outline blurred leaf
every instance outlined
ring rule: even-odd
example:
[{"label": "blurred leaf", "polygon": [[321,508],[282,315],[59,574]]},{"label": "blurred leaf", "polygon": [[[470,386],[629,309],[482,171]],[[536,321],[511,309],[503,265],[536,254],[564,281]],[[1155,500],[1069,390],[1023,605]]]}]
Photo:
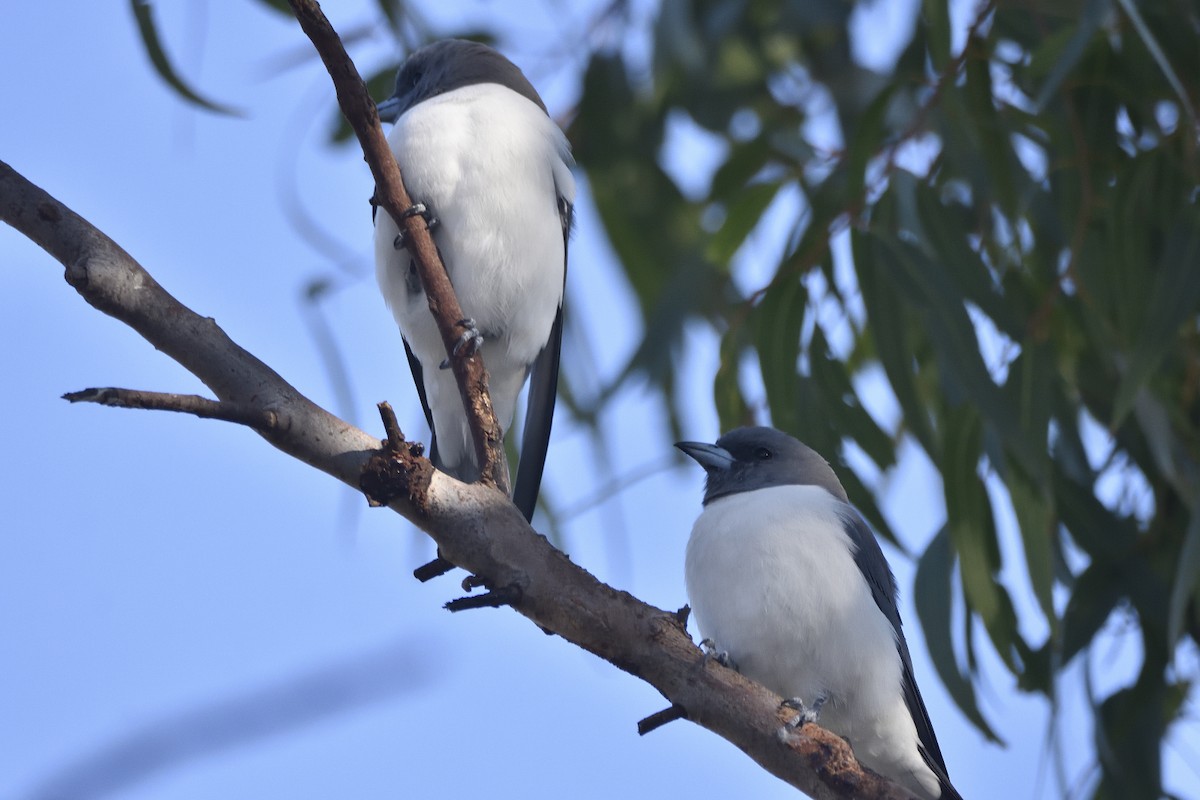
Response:
[{"label": "blurred leaf", "polygon": [[[949,278],[947,270],[929,259],[921,249],[890,233],[877,230],[877,236],[890,269],[882,271],[902,297],[906,297],[921,311],[930,339],[948,367],[942,373],[943,383],[952,403],[970,400],[1003,438],[1006,448],[1016,456],[1023,469],[1036,478],[1044,472],[1045,453],[1043,441],[1031,439],[1019,426],[1013,410],[1003,397],[984,363],[976,336],[976,329],[969,316],[958,288]],[[897,302],[894,295],[889,302]]]},{"label": "blurred leaf", "polygon": [[1120,602],[1122,591],[1120,576],[1112,565],[1102,562],[1089,566],[1077,579],[1063,615],[1062,627],[1063,631],[1061,661],[1064,666],[1069,663],[1078,652],[1089,644]]},{"label": "blurred leaf", "polygon": [[709,243],[707,255],[710,260],[718,264],[728,264],[735,253],[758,224],[763,215],[782,187],[782,183],[771,181],[757,183],[753,183],[743,189],[732,203],[726,206],[726,216],[721,228],[714,234]]},{"label": "blurred leaf", "polygon": [[1025,564],[1034,594],[1051,629],[1051,636],[1055,635],[1058,625],[1053,600],[1053,564],[1054,560],[1052,542],[1057,528],[1052,502],[1048,487],[1031,483],[1017,469],[1008,472],[1006,483],[1016,516],[1025,558]]},{"label": "blurred leaf", "polygon": [[823,328],[818,322],[814,327],[809,353],[812,376],[824,399],[828,418],[841,437],[854,441],[883,471],[895,463],[894,443],[891,436],[883,431],[864,407],[851,381],[851,377],[844,363],[832,356]]},{"label": "blurred leaf", "polygon": [[1163,795],[1160,744],[1166,734],[1168,722],[1174,715],[1168,710],[1178,702],[1167,695],[1173,694],[1161,681],[1147,680],[1144,672],[1135,685],[1117,690],[1100,704],[1096,727],[1097,749],[1102,770],[1098,794],[1115,798],[1159,798]]},{"label": "blurred leaf", "polygon": [[963,208],[954,203],[942,202],[931,187],[923,183],[915,183],[916,210],[920,221],[922,238],[929,248],[932,261],[941,265],[947,277],[952,279],[963,299],[977,305],[997,326],[1001,332],[1013,339],[1020,339],[1024,332],[1022,321],[1017,318],[977,251],[970,244],[971,222]]},{"label": "blurred leaf", "polygon": [[243,112],[231,106],[220,104],[202,97],[187,84],[178,74],[171,63],[163,46],[153,15],[153,11],[150,0],[130,0],[130,7],[135,17],[144,47],[157,74],[183,99],[212,112],[232,116],[243,116]]},{"label": "blurred leaf", "polygon": [[805,316],[808,294],[801,279],[796,278],[777,282],[770,287],[753,313],[754,339],[758,353],[761,372],[773,424],[783,430],[798,431],[798,416],[800,408],[797,373],[800,350],[800,336]]},{"label": "blurred leaf", "polygon": [[720,424],[720,431],[727,431],[740,426],[754,424],[754,415],[741,389],[739,375],[743,347],[737,329],[722,338],[720,352],[720,365],[714,378],[714,400]]},{"label": "blurred leaf", "polygon": [[894,85],[880,92],[872,101],[860,119],[844,160],[847,185],[845,194],[847,202],[854,202],[865,194],[869,166],[874,156],[879,153],[885,143],[885,127],[886,113],[892,100]]},{"label": "blurred leaf", "polygon": [[[1086,0],[1076,26],[1063,28],[1055,35],[1047,38],[1032,60],[1036,64],[1043,61],[1050,65],[1045,79],[1034,101],[1036,112],[1045,109],[1051,98],[1057,91],[1066,77],[1077,65],[1090,41],[1112,10],[1112,0]],[[1034,72],[1040,71],[1041,67],[1035,67]]]},{"label": "blurred leaf", "polygon": [[881,363],[903,412],[905,424],[928,454],[935,454],[940,449],[929,422],[929,410],[919,395],[914,378],[915,363],[907,332],[907,320],[902,306],[887,284],[884,261],[879,257],[882,246],[874,236],[853,228],[850,238],[862,298],[870,323],[868,327]]},{"label": "blurred leaf", "polygon": [[914,602],[931,658],[946,689],[962,712],[989,741],[1003,744],[981,713],[977,702],[973,685],[959,670],[953,650],[951,627],[951,570],[952,564],[948,530],[944,526],[931,541],[918,562],[914,583]]},{"label": "blurred leaf", "polygon": [[1197,587],[1200,580],[1200,504],[1194,506],[1171,586],[1166,639],[1167,645],[1173,649],[1183,630],[1185,617],[1190,606],[1194,615],[1200,602]]},{"label": "blurred leaf", "polygon": [[982,480],[977,473],[981,454],[982,429],[976,410],[962,405],[947,414],[944,436],[944,451],[938,465],[943,477],[948,533],[959,560],[963,588],[971,608],[979,615],[999,655],[1014,673],[1019,672],[1015,654],[1024,644],[1017,631],[1015,613],[1007,591],[997,579],[1001,566],[1001,558],[990,500]]},{"label": "blurred leaf", "polygon": [[714,173],[710,189],[710,199],[729,202],[771,161],[773,150],[766,136],[761,135],[751,140],[732,145],[728,157]]},{"label": "blurred leaf", "polygon": [[1183,208],[1169,230],[1162,255],[1156,270],[1150,301],[1146,310],[1142,330],[1116,394],[1111,425],[1118,426],[1132,408],[1136,393],[1160,364],[1184,322],[1195,319],[1200,309],[1200,213],[1194,208]]},{"label": "blurred leaf", "polygon": [[922,5],[924,20],[929,31],[928,36],[928,50],[934,69],[939,71],[945,69],[950,60],[951,37],[950,0],[923,0]]}]

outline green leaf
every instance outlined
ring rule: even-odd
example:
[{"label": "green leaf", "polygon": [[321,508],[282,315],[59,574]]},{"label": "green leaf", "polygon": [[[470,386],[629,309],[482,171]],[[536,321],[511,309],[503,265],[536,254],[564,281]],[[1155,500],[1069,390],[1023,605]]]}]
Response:
[{"label": "green leaf", "polygon": [[[1193,505],[1171,588],[1168,616],[1168,626],[1166,642],[1168,648],[1172,650],[1182,634],[1185,618],[1189,605],[1200,605],[1200,596],[1197,595],[1196,588],[1200,579],[1200,502]],[[1193,610],[1200,611],[1200,607]]]},{"label": "green leaf", "polygon": [[914,602],[932,661],[946,689],[959,708],[978,730],[992,742],[1003,743],[989,725],[979,709],[973,685],[959,670],[953,648],[951,629],[951,573],[952,561],[947,527],[943,527],[933,539],[918,562],[914,584]]},{"label": "green leaf", "polygon": [[154,68],[160,77],[184,100],[213,112],[231,116],[244,116],[243,112],[232,106],[217,103],[201,96],[188,85],[178,74],[171,63],[162,44],[154,19],[150,0],[130,0],[130,7],[135,17],[144,46]]},{"label": "green leaf", "polygon": [[1162,362],[1185,321],[1194,320],[1200,308],[1200,213],[1194,208],[1183,208],[1168,232],[1164,251],[1157,267],[1150,301],[1146,310],[1142,330],[1116,393],[1111,424],[1115,429],[1132,409],[1137,393]]},{"label": "green leaf", "polygon": [[1006,336],[1019,341],[1025,333],[1023,321],[1018,318],[1004,296],[978,251],[970,245],[969,238],[973,232],[973,221],[970,217],[971,211],[955,203],[944,202],[933,188],[924,183],[915,183],[916,208],[920,222],[923,242],[929,249],[932,262],[941,265],[947,277],[952,280],[964,299],[977,305]]},{"label": "green leaf", "polygon": [[798,431],[798,415],[800,410],[799,387],[797,372],[801,344],[800,338],[809,296],[802,281],[797,277],[773,283],[753,312],[754,328],[754,341],[758,351],[760,368],[773,424],[782,430]]},{"label": "green leaf", "polygon": [[862,298],[867,315],[867,329],[873,340],[881,364],[904,415],[904,423],[928,454],[935,454],[939,449],[930,421],[928,406],[920,397],[914,375],[915,369],[913,350],[908,332],[908,320],[903,304],[897,302],[895,294],[888,285],[884,272],[886,268],[880,256],[881,245],[875,237],[859,229],[851,229],[850,241]]},{"label": "green leaf", "polygon": [[847,185],[846,197],[851,203],[862,197],[865,193],[868,166],[875,155],[883,148],[886,131],[885,127],[886,115],[896,87],[893,83],[875,96],[858,122],[853,138],[848,147],[847,154],[844,160]]},{"label": "green leaf", "polygon": [[749,185],[739,193],[734,202],[726,204],[726,217],[721,227],[713,236],[709,243],[706,253],[707,257],[716,264],[727,265],[735,253],[758,224],[766,210],[784,185],[776,181],[768,181]]},{"label": "green leaf", "polygon": [[1042,113],[1067,76],[1075,67],[1083,55],[1089,42],[1111,12],[1112,0],[1087,0],[1074,29],[1064,27],[1056,35],[1048,37],[1033,58],[1034,62],[1052,62],[1045,80],[1034,101],[1036,113]]},{"label": "green leaf", "polygon": [[864,407],[855,390],[847,366],[840,360],[832,357],[822,326],[818,322],[814,327],[809,350],[809,360],[813,380],[821,392],[829,421],[842,437],[853,441],[883,470],[895,464],[895,449],[892,437],[883,431]]},{"label": "green leaf", "polygon": [[1050,626],[1052,637],[1057,627],[1057,617],[1053,601],[1053,542],[1057,529],[1052,497],[1047,486],[1035,484],[1027,480],[1020,470],[1010,470],[1006,477],[1006,483],[1020,532],[1028,576],[1036,598]]},{"label": "green leaf", "polygon": [[761,135],[750,141],[732,144],[729,155],[725,161],[714,174],[709,193],[709,200],[730,201],[770,162],[773,152],[767,137]]},{"label": "green leaf", "polygon": [[1100,562],[1089,566],[1077,579],[1063,616],[1062,628],[1063,632],[1061,662],[1065,667],[1078,652],[1091,643],[1097,633],[1122,599],[1121,577],[1113,565]]},{"label": "green leaf", "polygon": [[950,0],[923,0],[922,6],[923,14],[928,30],[928,42],[929,56],[935,70],[943,71],[950,60],[951,36],[950,7]]},{"label": "green leaf", "polygon": [[738,331],[734,330],[723,337],[720,349],[720,365],[714,378],[714,400],[720,423],[720,430],[727,431],[733,428],[754,423],[753,414],[742,392],[739,379],[739,369],[743,346]]},{"label": "green leaf", "polygon": [[969,605],[979,616],[999,655],[1015,674],[1020,673],[1016,653],[1024,644],[1017,630],[1015,612],[1005,587],[996,579],[1002,565],[990,500],[982,480],[977,473],[982,447],[982,428],[975,409],[965,405],[951,410],[946,416],[943,453],[939,465],[943,480],[949,538],[958,556],[963,588]]}]

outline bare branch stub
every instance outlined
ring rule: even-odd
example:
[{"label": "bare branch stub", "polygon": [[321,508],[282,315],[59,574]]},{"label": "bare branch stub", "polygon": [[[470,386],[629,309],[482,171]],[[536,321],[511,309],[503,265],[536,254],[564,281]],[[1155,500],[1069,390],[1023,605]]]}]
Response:
[{"label": "bare branch stub", "polygon": [[[386,506],[398,498],[403,498],[423,513],[423,488],[428,485],[433,469],[432,463],[424,458],[424,446],[417,442],[410,443],[406,441],[390,404],[385,401],[378,405],[383,424],[388,438],[381,443],[381,448],[373,452],[363,466],[359,479],[359,487],[372,507]],[[422,492],[414,491],[414,487],[422,487]]]},{"label": "bare branch stub", "polygon": [[65,393],[62,398],[72,403],[85,402],[117,408],[170,411],[191,414],[201,418],[219,420],[244,425],[265,433],[274,430],[279,422],[278,415],[272,410],[226,401],[214,400],[197,395],[170,393],[112,387],[103,387]]},{"label": "bare branch stub", "polygon": [[502,431],[492,407],[484,364],[478,353],[470,355],[454,352],[461,331],[457,323],[465,317],[424,219],[417,215],[404,215],[414,203],[404,186],[399,168],[383,134],[375,104],[355,66],[347,54],[336,32],[314,0],[289,0],[293,12],[320,55],[333,81],[341,110],[357,136],[376,183],[375,202],[392,216],[404,232],[432,313],[440,331],[465,409],[483,481],[508,494],[509,490]]}]

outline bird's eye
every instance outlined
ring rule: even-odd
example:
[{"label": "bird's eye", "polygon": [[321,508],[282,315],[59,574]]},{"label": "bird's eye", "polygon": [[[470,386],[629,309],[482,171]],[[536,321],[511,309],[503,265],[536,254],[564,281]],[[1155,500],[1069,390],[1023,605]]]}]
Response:
[{"label": "bird's eye", "polygon": [[761,461],[769,460],[772,456],[771,451],[764,447],[758,447],[755,452],[755,457]]}]

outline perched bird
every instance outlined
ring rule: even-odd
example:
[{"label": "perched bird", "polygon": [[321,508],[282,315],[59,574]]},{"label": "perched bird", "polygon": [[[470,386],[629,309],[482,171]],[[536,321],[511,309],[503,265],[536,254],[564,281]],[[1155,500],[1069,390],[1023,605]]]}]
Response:
[{"label": "perched bird", "polygon": [[[569,144],[521,70],[497,51],[481,43],[450,38],[416,50],[399,69],[392,97],[377,106],[381,120],[395,123],[388,139],[417,212],[426,217],[466,319],[460,347],[482,347],[496,419],[506,431],[511,426],[520,390],[532,374],[514,500],[527,519],[532,519],[545,460],[555,402],[562,333],[562,306],[575,187]],[[432,435],[430,453],[435,466],[465,481],[475,480],[479,475],[470,432],[453,373],[444,367],[447,355],[413,262],[395,221],[385,212],[376,216],[375,249],[378,282],[403,336],[410,366]]]},{"label": "perched bird", "polygon": [[702,636],[741,672],[805,709],[805,717],[848,739],[860,762],[927,799],[962,800],[949,780],[940,749],[914,676],[897,606],[895,581],[876,538],[849,501],[835,473],[819,454],[792,437],[771,427],[750,427],[733,430],[714,443],[682,442],[675,445],[705,468],[704,509],[696,521],[686,549],[686,593]]}]

